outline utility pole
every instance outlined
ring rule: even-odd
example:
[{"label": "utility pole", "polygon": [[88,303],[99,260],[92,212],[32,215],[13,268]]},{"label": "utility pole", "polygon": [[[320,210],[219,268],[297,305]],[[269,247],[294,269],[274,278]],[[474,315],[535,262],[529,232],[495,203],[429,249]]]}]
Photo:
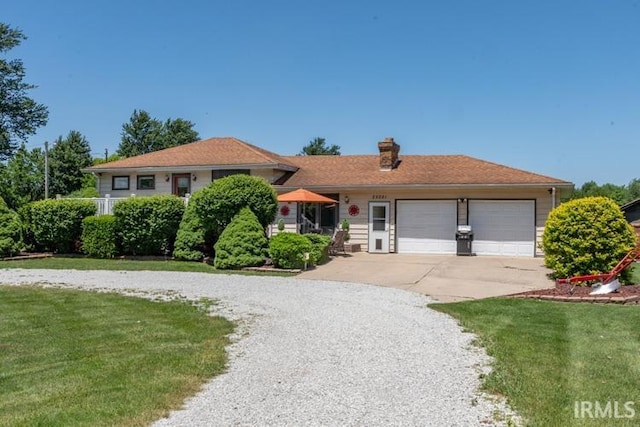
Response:
[{"label": "utility pole", "polygon": [[105,148],[105,162],[109,161],[108,160],[108,148]]},{"label": "utility pole", "polygon": [[45,193],[45,199],[48,199],[49,185],[49,152],[49,148],[48,141],[45,141],[44,145],[45,147],[44,165],[45,169],[44,173],[45,177],[44,191]]}]

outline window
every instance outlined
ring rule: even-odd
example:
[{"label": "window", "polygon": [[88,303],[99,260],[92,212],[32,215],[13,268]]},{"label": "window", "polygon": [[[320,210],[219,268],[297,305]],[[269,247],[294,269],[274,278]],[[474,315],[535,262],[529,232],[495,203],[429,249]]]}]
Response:
[{"label": "window", "polygon": [[113,176],[112,179],[112,190],[129,190],[129,176]]},{"label": "window", "polygon": [[219,170],[212,170],[212,181],[231,175],[240,174],[250,175],[250,170],[244,169],[223,169]]},{"label": "window", "polygon": [[138,175],[137,178],[137,190],[151,190],[155,189],[155,176],[153,175]]}]

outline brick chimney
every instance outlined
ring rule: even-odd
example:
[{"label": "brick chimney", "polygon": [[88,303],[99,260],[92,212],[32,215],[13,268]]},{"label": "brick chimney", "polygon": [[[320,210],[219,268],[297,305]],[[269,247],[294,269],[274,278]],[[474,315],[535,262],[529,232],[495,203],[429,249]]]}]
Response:
[{"label": "brick chimney", "polygon": [[378,143],[378,146],[380,154],[380,170],[390,170],[394,169],[397,165],[398,161],[398,154],[401,147],[390,137],[388,137]]}]

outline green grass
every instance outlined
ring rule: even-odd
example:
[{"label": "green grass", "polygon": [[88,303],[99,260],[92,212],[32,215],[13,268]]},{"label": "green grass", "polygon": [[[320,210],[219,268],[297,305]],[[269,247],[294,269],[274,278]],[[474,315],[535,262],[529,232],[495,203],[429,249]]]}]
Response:
[{"label": "green grass", "polygon": [[224,369],[226,358],[224,347],[228,342],[227,335],[233,331],[233,324],[223,318],[208,316],[203,309],[184,302],[154,302],[138,298],[71,290],[28,287],[0,287],[0,425],[85,425],[89,426],[112,425],[146,425],[166,414],[171,409],[179,408],[185,398],[197,392],[204,382]]},{"label": "green grass", "polygon": [[122,260],[124,259],[99,259],[79,257],[72,257],[56,256],[55,257],[4,261],[0,261],[0,268],[51,269],[101,270],[151,271],[166,271],[197,272],[225,274],[263,275],[282,276],[291,276],[293,273],[281,272],[264,272],[229,270],[217,270],[212,266],[208,264],[200,262],[172,261]]},{"label": "green grass", "polygon": [[[434,309],[454,316],[464,328],[478,334],[480,343],[495,360],[494,371],[484,379],[484,385],[488,391],[506,396],[515,409],[533,426],[636,426],[640,424],[640,331],[640,307],[585,304],[572,304],[504,298],[446,304],[430,305]],[[619,402],[619,415],[625,415],[624,402],[634,401],[635,418],[574,418],[575,401],[598,401],[603,406],[610,402]]]}]

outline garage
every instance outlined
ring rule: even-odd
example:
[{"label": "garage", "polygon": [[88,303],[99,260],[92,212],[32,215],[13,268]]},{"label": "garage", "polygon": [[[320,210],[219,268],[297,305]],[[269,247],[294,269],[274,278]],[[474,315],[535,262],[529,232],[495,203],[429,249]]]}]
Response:
[{"label": "garage", "polygon": [[479,255],[525,256],[535,256],[535,201],[531,200],[469,200],[469,222],[474,233],[473,252]]},{"label": "garage", "polygon": [[397,253],[439,254],[454,254],[456,250],[455,234],[457,225],[457,204],[455,200],[406,200],[397,202],[396,211]]}]

